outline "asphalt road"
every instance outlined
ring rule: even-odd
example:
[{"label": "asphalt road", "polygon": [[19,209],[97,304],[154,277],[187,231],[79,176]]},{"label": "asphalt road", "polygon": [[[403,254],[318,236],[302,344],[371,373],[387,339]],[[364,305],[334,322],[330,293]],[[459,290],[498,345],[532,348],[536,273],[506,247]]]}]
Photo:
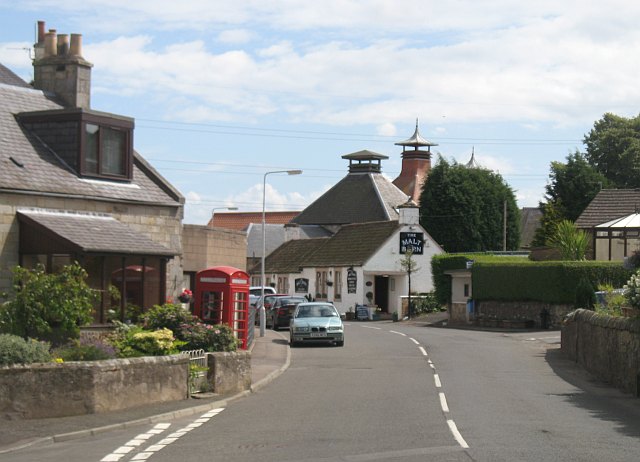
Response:
[{"label": "asphalt road", "polygon": [[304,347],[294,349],[290,368],[280,377],[255,394],[197,418],[184,419],[116,431],[81,440],[28,449],[0,457],[14,462],[39,461],[235,461],[302,461],[323,462],[346,461],[510,461],[637,461],[640,456],[640,400],[593,382],[571,362],[563,359],[558,349],[559,332],[513,334],[418,327],[402,323],[348,323],[345,347]]}]

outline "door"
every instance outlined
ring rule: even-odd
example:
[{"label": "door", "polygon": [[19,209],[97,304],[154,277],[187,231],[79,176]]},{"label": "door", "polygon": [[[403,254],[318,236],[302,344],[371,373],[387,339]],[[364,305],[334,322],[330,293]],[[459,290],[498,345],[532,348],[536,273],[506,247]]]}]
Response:
[{"label": "door", "polygon": [[375,282],[374,280],[375,288],[374,299],[376,304],[384,313],[388,313],[389,291],[389,276],[375,276]]}]

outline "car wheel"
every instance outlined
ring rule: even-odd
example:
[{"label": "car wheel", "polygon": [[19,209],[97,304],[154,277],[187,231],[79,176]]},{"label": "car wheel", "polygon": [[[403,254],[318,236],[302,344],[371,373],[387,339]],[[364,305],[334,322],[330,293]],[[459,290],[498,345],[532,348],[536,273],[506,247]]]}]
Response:
[{"label": "car wheel", "polygon": [[274,317],[272,320],[272,326],[271,326],[274,331],[277,331],[278,329],[276,322],[276,320]]},{"label": "car wheel", "polygon": [[297,346],[297,342],[296,342],[291,339],[290,340],[290,346],[291,348],[295,348]]}]

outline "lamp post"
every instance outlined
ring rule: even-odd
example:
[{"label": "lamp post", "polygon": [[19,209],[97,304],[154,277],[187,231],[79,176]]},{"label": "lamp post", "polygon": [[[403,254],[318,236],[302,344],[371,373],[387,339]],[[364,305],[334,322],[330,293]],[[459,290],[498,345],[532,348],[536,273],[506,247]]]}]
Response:
[{"label": "lamp post", "polygon": [[211,226],[213,226],[213,222],[214,216],[216,210],[220,210],[237,211],[238,209],[238,207],[216,207],[212,209],[211,216]]},{"label": "lamp post", "polygon": [[264,298],[265,294],[264,290],[265,284],[265,265],[266,243],[266,223],[265,216],[266,194],[266,183],[267,175],[281,173],[286,173],[289,175],[297,175],[302,174],[302,170],[280,170],[278,171],[272,171],[264,173],[263,182],[263,191],[262,214],[262,246],[261,269],[261,303],[259,315],[260,319],[260,337],[264,337],[266,324],[266,316],[264,302]]}]

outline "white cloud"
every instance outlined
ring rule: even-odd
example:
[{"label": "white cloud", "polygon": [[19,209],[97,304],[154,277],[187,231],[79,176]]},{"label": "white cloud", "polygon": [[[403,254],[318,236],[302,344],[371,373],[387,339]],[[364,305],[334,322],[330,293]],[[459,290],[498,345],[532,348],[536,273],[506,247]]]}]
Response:
[{"label": "white cloud", "polygon": [[233,29],[229,30],[224,30],[218,34],[218,41],[223,43],[230,44],[243,44],[249,42],[254,38],[254,34],[250,31],[245,29]]}]

